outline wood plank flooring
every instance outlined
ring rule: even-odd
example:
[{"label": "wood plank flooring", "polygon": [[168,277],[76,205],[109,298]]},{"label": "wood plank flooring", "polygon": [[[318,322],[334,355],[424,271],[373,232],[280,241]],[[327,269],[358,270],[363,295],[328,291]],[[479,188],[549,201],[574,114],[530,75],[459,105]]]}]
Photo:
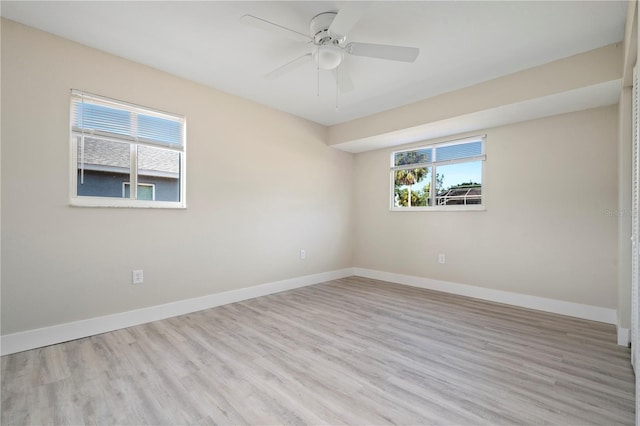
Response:
[{"label": "wood plank flooring", "polygon": [[617,346],[614,326],[356,277],[351,277],[82,339],[2,357],[2,425],[43,424],[267,424],[442,424],[563,424],[633,425],[634,421],[634,381],[628,349]]}]

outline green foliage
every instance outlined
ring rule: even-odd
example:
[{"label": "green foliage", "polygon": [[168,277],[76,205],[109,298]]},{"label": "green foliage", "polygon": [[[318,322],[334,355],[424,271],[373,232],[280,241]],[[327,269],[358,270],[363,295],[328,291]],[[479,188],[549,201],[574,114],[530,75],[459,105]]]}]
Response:
[{"label": "green foliage", "polygon": [[449,188],[446,190],[450,189],[469,188],[481,187],[482,186],[481,184],[476,182],[468,181],[469,182],[465,182],[455,185],[453,185]]},{"label": "green foliage", "polygon": [[441,173],[436,173],[436,192],[440,192],[444,189],[443,188],[444,175],[440,174]]},{"label": "green foliage", "polygon": [[[429,176],[429,168],[417,168],[413,169],[396,170],[394,177],[394,193],[397,206],[405,207],[412,206],[428,206],[431,186],[431,182],[428,182],[422,189],[415,191],[412,190],[412,186],[422,181]],[[436,190],[441,192],[444,179],[444,175],[436,173]],[[406,154],[414,154],[417,152],[413,151]],[[409,194],[411,194],[411,199],[409,203]]]},{"label": "green foliage", "polygon": [[[416,184],[429,177],[431,168],[421,167],[413,169],[396,170],[394,178],[394,190],[396,206],[403,207],[424,207],[429,205],[429,194],[431,191],[431,182],[427,182],[426,186],[414,192],[411,187]],[[444,175],[436,172],[436,192],[442,192],[443,189]],[[411,151],[403,154],[415,154],[417,151]],[[409,202],[409,194],[411,194],[411,202]]]},{"label": "green foliage", "polygon": [[[426,202],[428,195],[428,184],[423,191],[411,191],[411,186],[420,182],[428,176],[429,170],[423,167],[411,169],[397,170],[394,175],[394,192],[396,201],[396,205],[406,207],[410,205],[413,206],[427,206]],[[414,154],[417,152],[413,151],[404,154]],[[409,200],[409,194],[411,194],[411,200]],[[427,195],[423,194],[426,190]]]},{"label": "green foliage", "polygon": [[[428,185],[420,190],[416,191],[411,191],[411,206],[428,206],[429,187]],[[395,193],[396,205],[399,206],[405,207],[409,206],[408,202],[409,192],[409,188],[401,188],[395,187]]]},{"label": "green foliage", "polygon": [[425,178],[428,173],[427,168],[414,168],[416,169],[397,170],[395,173],[395,186],[410,186],[420,182]]},{"label": "green foliage", "polygon": [[415,151],[410,151],[400,152],[395,154],[395,165],[398,166],[413,164],[426,163],[429,159],[427,155],[427,150],[417,150]]}]

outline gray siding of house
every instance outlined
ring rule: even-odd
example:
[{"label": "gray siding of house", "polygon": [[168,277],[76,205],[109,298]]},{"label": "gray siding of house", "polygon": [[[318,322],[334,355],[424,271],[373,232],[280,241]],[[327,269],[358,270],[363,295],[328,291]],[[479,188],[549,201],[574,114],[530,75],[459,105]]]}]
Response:
[{"label": "gray siding of house", "polygon": [[[90,196],[113,197],[122,198],[123,194],[123,183],[131,181],[129,175],[111,172],[104,172],[84,170],[84,183],[81,184],[80,171],[78,171],[78,179],[77,190],[78,196]],[[146,176],[145,176],[139,176],[139,183],[144,183],[155,184],[155,201],[179,201],[179,196],[180,187],[178,179]]]}]

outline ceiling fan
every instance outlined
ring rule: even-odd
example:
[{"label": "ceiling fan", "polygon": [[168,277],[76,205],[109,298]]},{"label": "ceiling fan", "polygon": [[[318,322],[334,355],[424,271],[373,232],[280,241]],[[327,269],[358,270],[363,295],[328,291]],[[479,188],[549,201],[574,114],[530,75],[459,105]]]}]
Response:
[{"label": "ceiling fan", "polygon": [[[353,83],[342,66],[345,56],[349,55],[407,62],[414,62],[419,54],[419,49],[414,47],[398,46],[357,42],[347,42],[348,34],[360,19],[369,2],[347,2],[345,6],[337,12],[324,12],[313,17],[310,21],[310,35],[305,34],[273,22],[251,15],[245,15],[240,19],[243,23],[305,43],[312,45],[310,51],[290,61],[266,74],[265,79],[275,79],[290,72],[311,60],[315,61],[318,69],[329,70],[336,70],[337,86],[342,93],[353,89]],[[341,72],[337,74],[339,66]]]}]

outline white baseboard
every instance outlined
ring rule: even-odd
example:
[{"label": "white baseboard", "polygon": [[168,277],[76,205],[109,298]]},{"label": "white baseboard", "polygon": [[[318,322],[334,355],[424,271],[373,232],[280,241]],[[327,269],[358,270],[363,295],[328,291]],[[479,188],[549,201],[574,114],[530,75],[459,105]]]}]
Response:
[{"label": "white baseboard", "polygon": [[[346,268],[339,270],[310,275],[194,298],[93,318],[0,336],[0,354],[5,355],[103,333],[232,303],[354,275],[475,298],[612,324],[617,324],[616,310],[612,309],[563,301],[480,287],[400,274],[360,268]],[[618,345],[627,346],[629,339],[629,329],[618,327]]]},{"label": "white baseboard", "polygon": [[617,327],[617,344],[623,346],[628,347],[630,342],[630,329],[627,328]]},{"label": "white baseboard", "polygon": [[617,324],[617,311],[613,309],[575,303],[498,290],[419,277],[355,267],[353,275],[433,290],[501,303],[558,314],[612,324]]},{"label": "white baseboard", "polygon": [[353,267],[344,269],[315,274],[234,290],[193,298],[145,308],[67,323],[0,336],[0,349],[1,355],[5,355],[103,333],[198,311],[223,305],[333,280],[343,278],[354,275]]}]

